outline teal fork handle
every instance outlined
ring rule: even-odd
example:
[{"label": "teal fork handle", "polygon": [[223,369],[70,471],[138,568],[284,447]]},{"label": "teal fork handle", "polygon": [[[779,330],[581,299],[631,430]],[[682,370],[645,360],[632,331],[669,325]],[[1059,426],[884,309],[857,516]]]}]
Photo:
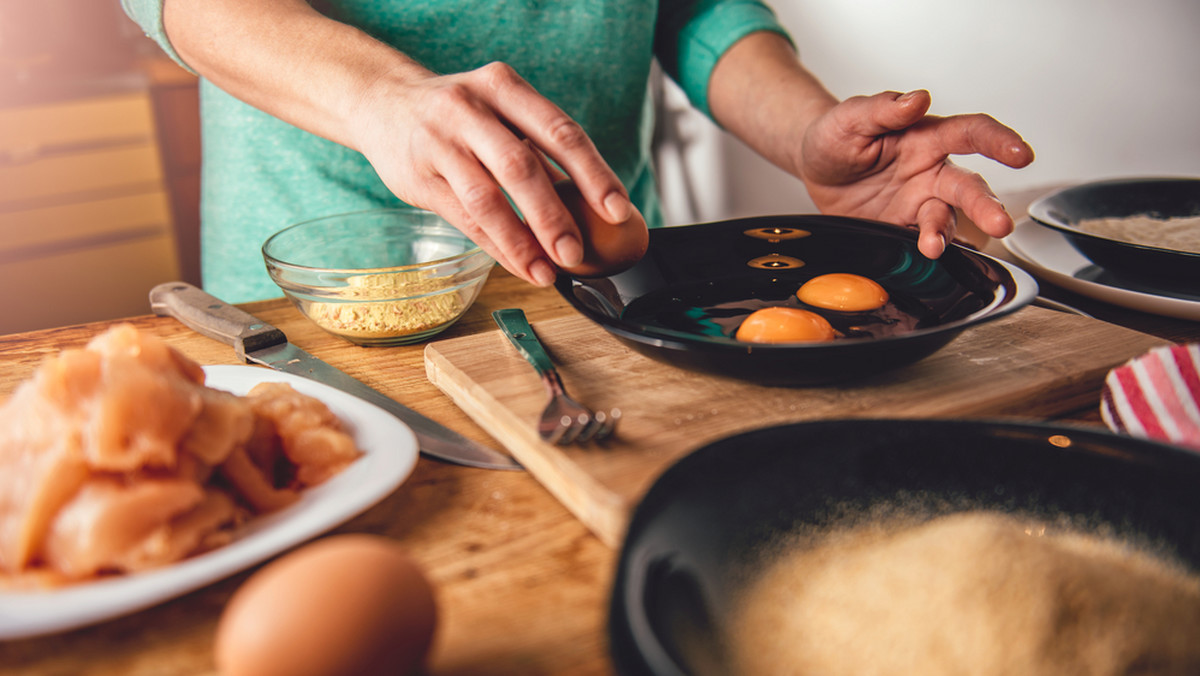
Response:
[{"label": "teal fork handle", "polygon": [[550,378],[559,389],[561,389],[561,381],[549,356],[540,342],[522,310],[518,308],[511,308],[493,311],[492,317],[506,337],[518,351],[534,368],[543,379]]}]

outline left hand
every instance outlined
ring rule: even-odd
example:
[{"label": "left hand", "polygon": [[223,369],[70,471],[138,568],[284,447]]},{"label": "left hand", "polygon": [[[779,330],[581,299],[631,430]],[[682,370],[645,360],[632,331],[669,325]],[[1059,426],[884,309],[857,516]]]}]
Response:
[{"label": "left hand", "polygon": [[986,114],[959,115],[947,117],[927,115],[931,101],[930,93],[920,90],[903,94],[888,91],[868,97],[852,97],[832,107],[808,126],[801,145],[800,156],[793,165],[817,207],[825,213],[866,218],[919,227],[919,250],[929,258],[938,258],[955,235],[957,207],[988,236],[1003,237],[1012,231],[1014,222],[982,177],[950,162],[949,155],[980,154],[1013,168],[1024,167],[1035,159],[1031,147],[1014,131]]}]

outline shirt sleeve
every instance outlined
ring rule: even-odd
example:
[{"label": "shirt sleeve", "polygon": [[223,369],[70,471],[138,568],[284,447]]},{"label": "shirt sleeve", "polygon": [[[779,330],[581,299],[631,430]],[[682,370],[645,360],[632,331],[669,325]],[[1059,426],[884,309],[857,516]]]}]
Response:
[{"label": "shirt sleeve", "polygon": [[764,30],[779,33],[790,41],[791,37],[778,21],[773,10],[758,0],[661,0],[655,39],[655,53],[664,70],[685,92],[693,106],[711,118],[708,102],[708,88],[710,75],[720,57],[736,42],[750,33]]},{"label": "shirt sleeve", "polygon": [[127,15],[140,26],[145,34],[157,43],[170,58],[190,72],[195,73],[182,59],[172,45],[166,35],[163,23],[163,10],[164,0],[121,0],[122,7]]}]

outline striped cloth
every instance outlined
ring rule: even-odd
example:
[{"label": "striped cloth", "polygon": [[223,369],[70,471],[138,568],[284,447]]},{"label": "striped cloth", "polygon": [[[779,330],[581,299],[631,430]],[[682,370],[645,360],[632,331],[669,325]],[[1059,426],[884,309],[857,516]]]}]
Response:
[{"label": "striped cloth", "polygon": [[1177,445],[1200,451],[1200,342],[1159,347],[1110,371],[1106,377],[1101,400],[1101,416],[1111,430],[1133,436]]}]

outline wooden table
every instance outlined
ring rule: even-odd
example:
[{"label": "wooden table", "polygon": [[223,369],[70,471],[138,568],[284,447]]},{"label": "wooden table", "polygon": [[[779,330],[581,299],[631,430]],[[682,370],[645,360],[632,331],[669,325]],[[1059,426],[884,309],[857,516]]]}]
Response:
[{"label": "wooden table", "polygon": [[[605,629],[608,595],[616,556],[527,474],[466,468],[421,458],[412,476],[385,501],[335,531],[380,533],[402,542],[424,567],[437,588],[441,619],[429,666],[432,674],[611,674]],[[143,612],[65,634],[0,644],[0,672],[7,674],[169,675],[214,673],[211,642],[220,611],[249,571]],[[244,309],[282,328],[294,343],[436,420],[484,443],[495,443],[426,378],[421,345],[391,348],[358,348],[321,332],[282,300],[247,304]],[[573,312],[554,291],[529,287],[498,268],[467,315],[442,337],[494,330],[489,313],[501,307],[522,306],[533,323]],[[112,323],[99,323],[0,337],[0,397],[29,376],[44,356],[82,344]],[[1107,306],[1047,289],[1048,293],[1096,316],[1175,341],[1200,340],[1200,322],[1173,320]],[[162,337],[202,364],[235,363],[232,349],[191,332],[172,319],[144,316],[128,320]],[[1095,405],[1068,416],[1071,420],[1100,424]]]}]

